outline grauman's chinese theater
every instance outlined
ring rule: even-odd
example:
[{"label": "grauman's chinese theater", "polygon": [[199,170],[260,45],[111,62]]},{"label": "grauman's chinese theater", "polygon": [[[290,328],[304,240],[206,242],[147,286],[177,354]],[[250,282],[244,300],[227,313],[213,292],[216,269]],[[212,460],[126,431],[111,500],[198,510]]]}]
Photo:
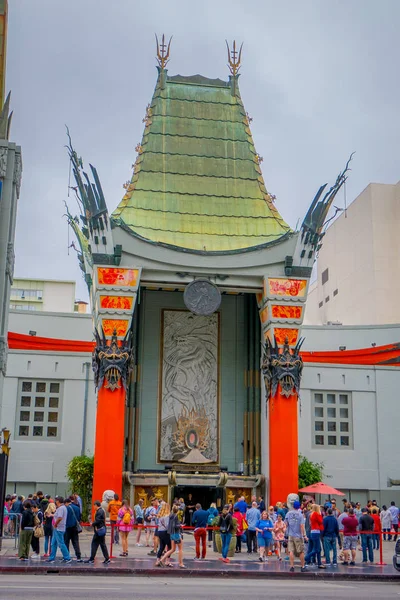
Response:
[{"label": "grauman's chinese theater", "polygon": [[79,259],[90,293],[96,343],[93,365],[98,394],[95,446],[94,497],[99,498],[107,488],[130,494],[131,500],[181,496],[205,503],[233,502],[240,495],[266,494],[273,503],[298,490],[298,392],[301,378],[300,333],[311,272],[329,207],[345,179],[346,168],[330,189],[320,186],[299,231],[293,231],[282,218],[262,176],[261,157],[254,146],[249,117],[240,95],[239,78],[242,54],[235,42],[228,52],[228,80],[168,74],[171,45],[163,38],[157,46],[157,74],[154,93],[142,116],[145,128],[123,196],[116,209],[110,215],[95,167],[86,170],[70,139],[69,152],[82,211],[80,216],[67,215],[80,245]]}]

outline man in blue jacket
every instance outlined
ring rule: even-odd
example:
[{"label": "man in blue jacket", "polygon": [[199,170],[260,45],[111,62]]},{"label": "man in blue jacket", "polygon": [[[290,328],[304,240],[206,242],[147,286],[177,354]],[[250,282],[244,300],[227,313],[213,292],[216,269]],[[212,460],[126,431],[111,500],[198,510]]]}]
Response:
[{"label": "man in blue jacket", "polygon": [[66,528],[64,536],[64,540],[69,553],[69,545],[71,541],[76,556],[77,562],[82,562],[79,540],[78,526],[81,519],[81,514],[79,505],[75,503],[75,499],[74,496],[69,496],[71,497],[65,499],[64,503],[67,509],[67,513]]},{"label": "man in blue jacket", "polygon": [[202,553],[201,558],[205,560],[206,554],[206,531],[207,523],[209,515],[208,511],[204,510],[199,502],[195,507],[196,509],[192,516],[192,525],[195,527],[194,532],[194,536],[196,547],[196,556],[195,560],[200,560],[200,539],[202,544]]},{"label": "man in blue jacket", "polygon": [[340,540],[339,533],[339,528],[337,518],[333,514],[332,508],[327,508],[327,516],[324,517],[323,522],[323,526],[324,528],[322,533],[323,537],[323,541],[326,563],[326,565],[330,565],[330,551],[333,550],[333,566],[337,566],[337,540]]}]

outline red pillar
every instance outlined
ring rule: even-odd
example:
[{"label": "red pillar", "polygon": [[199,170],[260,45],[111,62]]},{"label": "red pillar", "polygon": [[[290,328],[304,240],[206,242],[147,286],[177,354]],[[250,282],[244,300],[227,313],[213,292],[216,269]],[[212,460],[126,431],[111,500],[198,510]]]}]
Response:
[{"label": "red pillar", "polygon": [[298,489],[298,397],[296,393],[288,398],[281,394],[280,385],[274,398],[270,396],[268,404],[269,438],[269,503],[274,506],[278,501],[285,502],[289,493],[297,493]]},{"label": "red pillar", "polygon": [[122,479],[125,437],[125,402],[126,392],[123,386],[113,391],[104,387],[105,382],[98,392],[96,422],[94,465],[93,488],[93,501],[102,500],[102,496],[105,490],[113,490],[122,498]]}]

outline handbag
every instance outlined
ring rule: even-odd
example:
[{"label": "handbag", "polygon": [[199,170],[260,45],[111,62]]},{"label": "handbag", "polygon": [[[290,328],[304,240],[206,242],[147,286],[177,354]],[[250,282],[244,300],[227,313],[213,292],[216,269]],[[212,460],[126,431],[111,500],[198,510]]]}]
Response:
[{"label": "handbag", "polygon": [[34,528],[34,537],[39,538],[44,537],[44,529],[42,524],[38,525]]},{"label": "handbag", "polygon": [[242,524],[242,528],[244,532],[248,529],[248,524],[246,520],[244,519],[243,518]]},{"label": "handbag", "polygon": [[74,509],[72,507],[68,507],[72,510],[74,518],[75,518],[76,526],[76,530],[78,534],[82,533],[83,529],[76,517],[76,515]]},{"label": "handbag", "polygon": [[107,532],[106,526],[103,526],[96,530],[96,535],[100,537],[104,537],[106,534],[106,530]]}]

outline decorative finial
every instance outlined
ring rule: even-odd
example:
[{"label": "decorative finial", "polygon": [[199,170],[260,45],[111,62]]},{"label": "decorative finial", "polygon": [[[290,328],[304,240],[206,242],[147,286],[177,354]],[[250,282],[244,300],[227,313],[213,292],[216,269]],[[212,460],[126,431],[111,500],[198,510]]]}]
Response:
[{"label": "decorative finial", "polygon": [[155,34],[156,39],[157,53],[157,60],[160,68],[163,70],[169,61],[170,52],[170,48],[172,37],[172,35],[167,45],[165,42],[165,36],[163,33],[161,43],[159,43],[157,35]]},{"label": "decorative finial", "polygon": [[241,64],[241,55],[242,51],[243,43],[242,43],[238,52],[236,49],[236,42],[234,39],[232,49],[230,50],[226,39],[226,43],[228,54],[228,66],[232,75],[236,76],[240,68]]}]

